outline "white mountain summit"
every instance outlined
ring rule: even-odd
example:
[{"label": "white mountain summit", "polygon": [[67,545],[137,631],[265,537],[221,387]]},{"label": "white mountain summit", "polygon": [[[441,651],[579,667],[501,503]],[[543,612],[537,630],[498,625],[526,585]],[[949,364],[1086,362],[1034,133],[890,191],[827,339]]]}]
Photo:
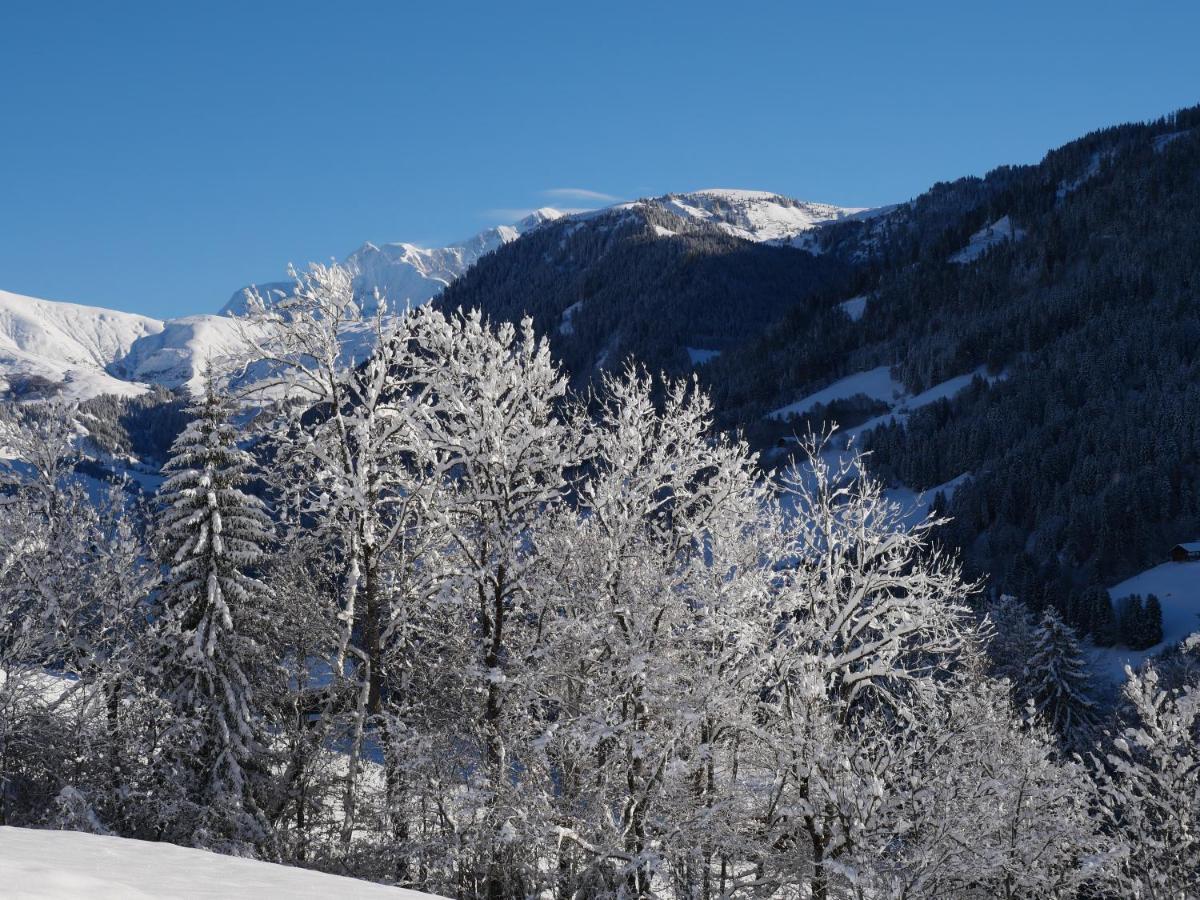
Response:
[{"label": "white mountain summit", "polygon": [[[408,242],[385,243],[379,246],[368,241],[347,257],[343,263],[355,276],[356,291],[362,298],[371,298],[375,292],[387,299],[390,308],[407,305],[420,305],[431,299],[485,255],[546,223],[563,217],[566,213],[547,207],[536,210],[516,223],[489,228],[467,239],[442,248],[424,248]],[[223,315],[241,315],[246,311],[246,294],[244,288],[235,293],[221,310]],[[287,282],[274,282],[257,287],[266,299],[286,295],[293,286]]]},{"label": "white mountain summit", "polygon": [[737,237],[758,242],[786,242],[821,225],[863,213],[864,209],[839,207],[834,205],[797,200],[770,192],[732,189],[706,189],[687,193],[671,194],[639,202],[654,205],[683,218],[710,223]]}]

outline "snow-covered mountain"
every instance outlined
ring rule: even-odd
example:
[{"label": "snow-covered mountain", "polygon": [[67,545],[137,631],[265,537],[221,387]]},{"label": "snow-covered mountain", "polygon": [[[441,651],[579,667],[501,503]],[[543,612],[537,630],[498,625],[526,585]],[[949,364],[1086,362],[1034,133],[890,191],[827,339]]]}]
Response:
[{"label": "snow-covered mountain", "polygon": [[[35,398],[56,394],[79,399],[105,394],[137,395],[155,384],[172,389],[195,389],[207,361],[227,357],[240,342],[237,316],[247,311],[244,289],[237,291],[217,315],[199,315],[164,321],[127,313],[0,292],[0,396]],[[427,302],[471,268],[480,258],[567,214],[552,208],[541,208],[513,224],[494,227],[443,248],[424,248],[408,242],[364,244],[343,261],[354,275],[356,290],[368,306],[377,292],[394,309]],[[644,199],[616,205],[617,210],[654,206],[688,221],[713,225],[736,237],[758,242],[787,243],[819,226],[857,214],[859,210],[802,201],[764,191],[709,189]],[[294,286],[283,281],[257,286],[267,299],[287,296]],[[582,219],[605,211],[577,214]]]},{"label": "snow-covered mountain", "polygon": [[687,193],[671,194],[638,202],[657,206],[682,218],[706,222],[715,225],[733,236],[760,242],[784,242],[821,225],[863,213],[865,209],[840,207],[829,204],[796,200],[782,195],[764,191],[725,189],[706,189]]},{"label": "snow-covered mountain", "polygon": [[149,317],[71,303],[51,301],[0,291],[0,391],[12,395],[38,392],[41,387],[56,383],[66,397],[84,398],[106,393],[132,395],[144,392],[147,387],[110,374],[109,366],[126,356],[138,341],[160,334],[164,327],[164,322]]},{"label": "snow-covered mountain", "polygon": [[209,314],[166,320],[158,332],[135,341],[125,355],[110,365],[110,371],[133,382],[158,385],[171,389],[185,388],[193,392],[201,385],[205,366],[210,361],[216,364],[234,354],[243,346],[242,330],[248,325],[229,316]]},{"label": "snow-covered mountain", "polygon": [[[344,265],[354,274],[356,293],[369,302],[376,292],[393,308],[423,304],[439,293],[447,285],[461,275],[482,256],[546,223],[564,217],[564,212],[545,206],[511,225],[502,225],[487,229],[467,239],[442,248],[424,248],[408,242],[387,243],[379,245],[368,242],[345,258]],[[246,312],[246,293],[244,288],[236,292],[221,310],[223,315],[240,315]],[[257,286],[264,299],[288,295],[292,286],[285,281]]]}]

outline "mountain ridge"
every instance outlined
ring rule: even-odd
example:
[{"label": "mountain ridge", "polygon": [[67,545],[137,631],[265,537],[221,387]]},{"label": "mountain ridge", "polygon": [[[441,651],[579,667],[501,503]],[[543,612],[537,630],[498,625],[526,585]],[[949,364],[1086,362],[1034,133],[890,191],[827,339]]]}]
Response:
[{"label": "mountain ridge", "polygon": [[[197,387],[205,361],[228,355],[238,342],[236,317],[248,312],[245,287],[235,292],[218,313],[193,315],[164,320],[66,302],[0,293],[0,389],[11,399],[40,399],[58,393],[78,400],[109,393],[125,396],[138,395],[153,386],[189,390]],[[495,226],[442,248],[425,248],[410,242],[364,243],[344,259],[366,313],[374,313],[377,294],[394,310],[431,301],[485,257],[527,235],[558,222],[582,223],[594,217],[616,215],[645,208],[670,209],[696,224],[716,226],[733,238],[759,242],[783,242],[828,222],[841,220],[859,211],[836,206],[795,200],[773,192],[713,189],[643,199],[583,213],[567,213],[551,207],[541,207],[514,223]],[[290,295],[295,283],[280,280],[255,287],[269,303]],[[113,329],[112,322],[123,323],[128,339],[105,338]]]}]

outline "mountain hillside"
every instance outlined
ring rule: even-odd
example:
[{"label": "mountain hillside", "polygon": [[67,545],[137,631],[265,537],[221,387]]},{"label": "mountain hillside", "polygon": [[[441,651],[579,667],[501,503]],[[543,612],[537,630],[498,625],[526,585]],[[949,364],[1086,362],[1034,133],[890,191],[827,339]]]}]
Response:
[{"label": "mountain hillside", "polygon": [[[553,336],[555,349],[579,382],[632,356],[655,368],[681,372],[747,339],[813,295],[840,296],[856,284],[853,264],[832,254],[813,254],[785,245],[781,241],[851,213],[832,207],[816,207],[765,194],[727,191],[662,197],[625,204],[551,223],[485,257],[433,301],[445,307],[482,308],[495,317],[515,319],[530,313],[540,329]],[[755,234],[762,240],[748,241],[746,234]]]},{"label": "mountain hillside", "polygon": [[[742,428],[775,461],[794,432],[838,421],[872,451],[873,465],[896,485],[912,491],[956,485],[933,504],[954,518],[941,538],[960,549],[970,574],[989,575],[991,588],[1016,593],[1036,608],[1053,605],[1084,633],[1093,633],[1106,588],[1161,561],[1172,543],[1200,538],[1200,215],[1200,107],[1158,120],[1100,130],[1048,154],[1040,163],[937,184],[923,195],[893,207],[835,219],[788,239],[759,244],[733,236],[727,222],[691,212],[693,202],[640,202],[552,225],[485,258],[434,302],[483,308],[501,319],[531,314],[579,385],[632,354],[656,369],[680,373],[696,368],[715,399],[721,426]],[[889,369],[893,395],[834,397],[823,390]],[[918,406],[891,400],[893,396],[937,398]]]},{"label": "mountain hillside", "polygon": [[712,224],[728,234],[748,240],[778,242],[791,241],[820,225],[856,216],[868,210],[798,200],[770,192],[732,189],[707,189],[685,193],[671,194],[639,201],[630,206],[649,205],[688,220]]},{"label": "mountain hillside", "polygon": [[[945,184],[875,220],[837,223],[817,233],[816,249],[851,262],[862,277],[854,290],[828,301],[814,297],[700,371],[716,397],[723,424],[747,427],[764,448],[802,428],[841,418],[871,451],[875,467],[896,483],[923,490],[958,480],[953,496],[934,499],[953,520],[942,537],[961,551],[971,575],[989,575],[993,588],[1017,594],[1036,608],[1055,606],[1079,629],[1102,640],[1106,588],[1162,561],[1172,543],[1200,538],[1200,256],[1200,108],[1155,122],[1103,130],[1050,153],[1042,162]],[[977,372],[973,384],[905,416],[877,416],[863,402],[816,410],[790,423],[765,416],[837,381],[887,365],[910,394]]]},{"label": "mountain hillside", "polygon": [[144,392],[144,386],[130,383],[109,373],[108,367],[126,355],[135,342],[162,332],[164,322],[148,317],[70,303],[51,301],[0,291],[0,389],[12,396],[39,395],[60,384],[63,395],[77,398],[94,396],[103,393],[133,395]]}]

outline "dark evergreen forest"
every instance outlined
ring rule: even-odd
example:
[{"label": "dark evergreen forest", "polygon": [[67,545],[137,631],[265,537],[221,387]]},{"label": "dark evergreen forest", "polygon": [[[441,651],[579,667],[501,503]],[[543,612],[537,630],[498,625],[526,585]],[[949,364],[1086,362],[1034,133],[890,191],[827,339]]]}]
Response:
[{"label": "dark evergreen forest", "polygon": [[[936,185],[926,194],[878,215],[824,226],[801,248],[750,244],[648,205],[555,224],[491,254],[440,297],[443,307],[480,307],[499,319],[531,313],[580,387],[629,356],[674,374],[691,368],[686,346],[722,350],[721,356],[697,368],[726,428],[739,428],[764,449],[797,426],[763,419],[766,412],[852,373],[886,363],[913,393],[984,365],[1005,379],[983,382],[864,437],[879,474],[920,490],[972,473],[942,510],[952,518],[941,539],[961,551],[970,574],[988,577],[994,590],[1015,593],[1037,610],[1053,605],[1074,625],[1104,641],[1114,626],[1102,587],[1163,560],[1171,544],[1200,537],[1200,128],[1200,107],[1155,121],[1100,130],[1048,154],[1042,162]],[[978,230],[1006,216],[1024,233],[963,265],[950,259]],[[865,316],[852,322],[837,304],[858,294],[869,297]]]}]

